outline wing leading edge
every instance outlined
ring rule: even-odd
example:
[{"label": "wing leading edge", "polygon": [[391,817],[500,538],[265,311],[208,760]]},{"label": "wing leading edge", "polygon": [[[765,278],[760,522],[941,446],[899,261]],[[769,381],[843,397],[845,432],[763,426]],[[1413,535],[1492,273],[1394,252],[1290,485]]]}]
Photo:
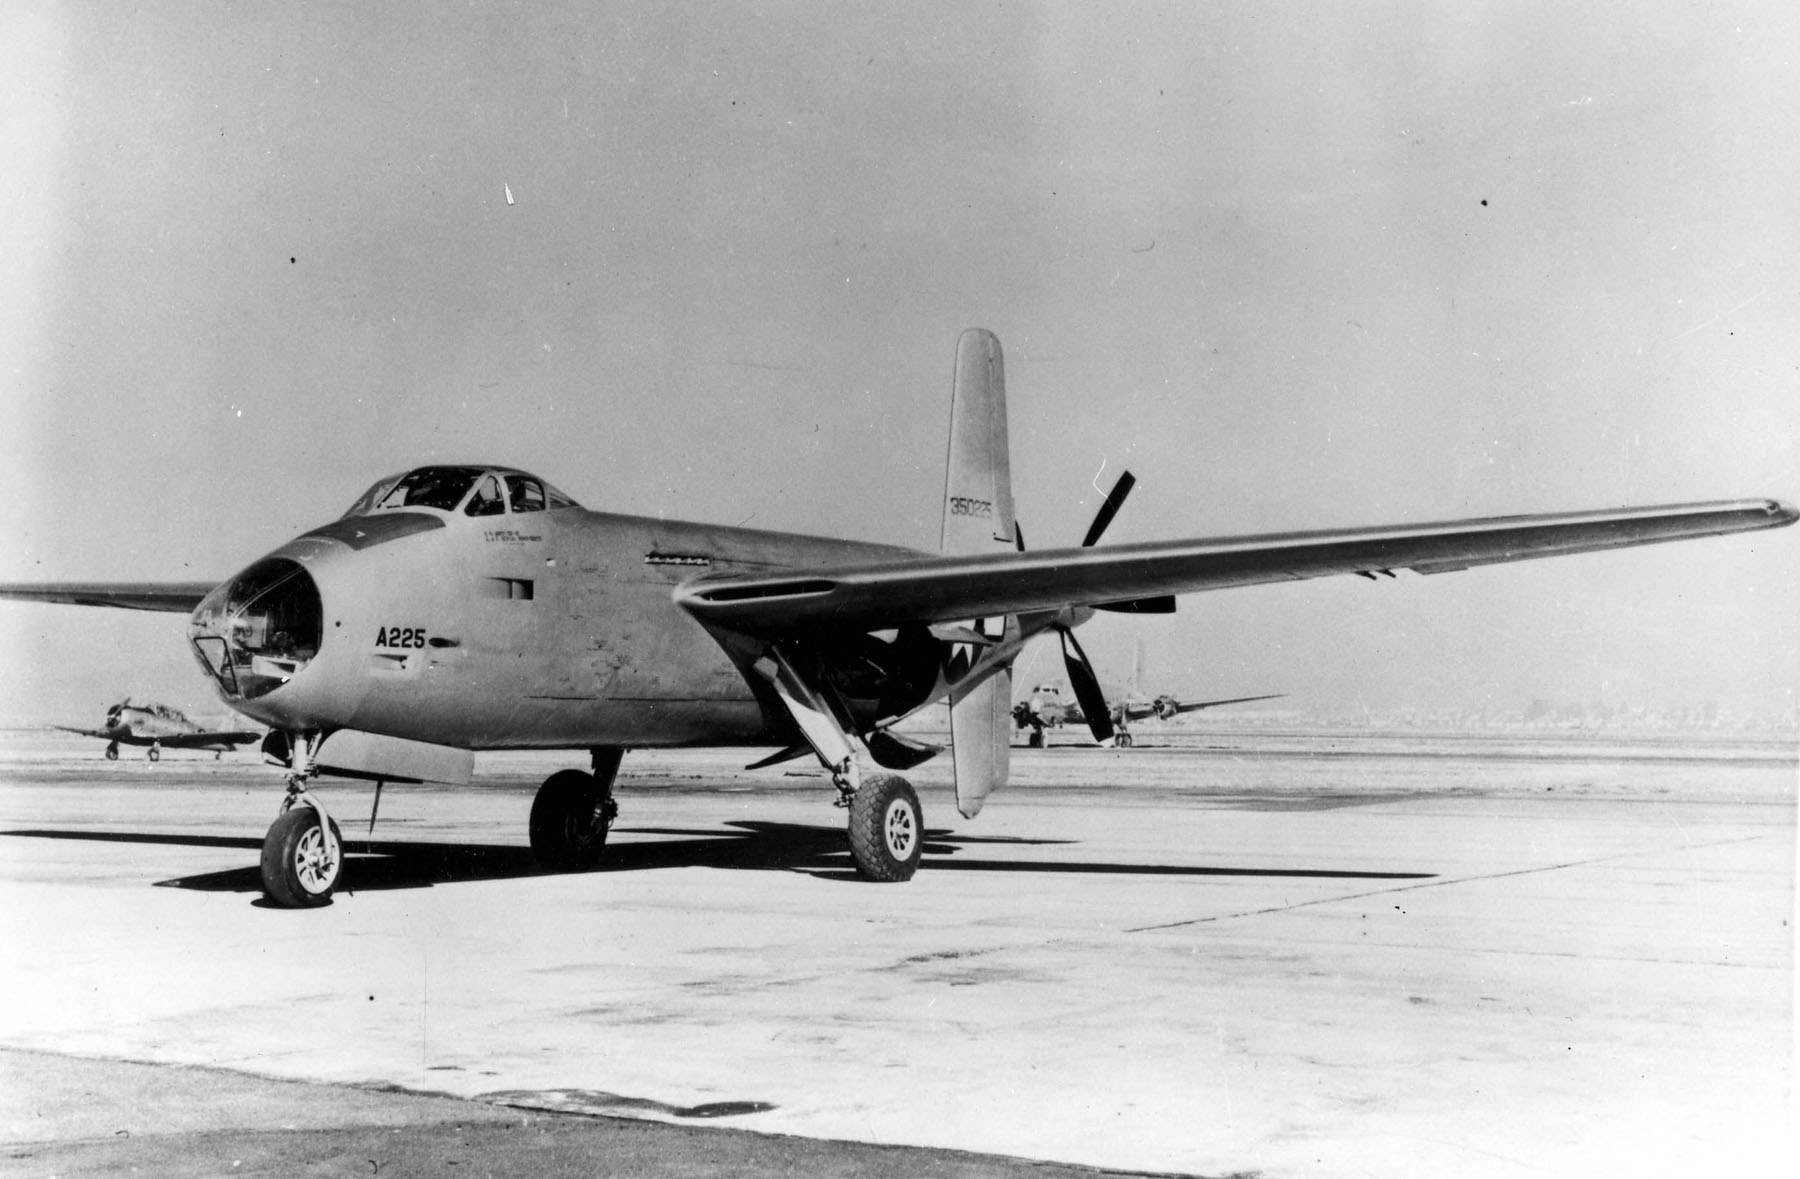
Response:
[{"label": "wing leading edge", "polygon": [[0,585],[0,599],[34,601],[57,604],[95,606],[165,612],[191,613],[217,583],[14,583]]},{"label": "wing leading edge", "polygon": [[231,747],[261,740],[264,733],[244,730],[228,731],[200,732],[162,736],[155,739],[167,748],[205,747],[219,745]]},{"label": "wing leading edge", "polygon": [[1771,498],[1642,507],[1575,513],[1511,516],[1424,524],[1173,541],[976,556],[931,556],[899,561],[797,570],[783,576],[725,576],[696,579],[675,589],[675,600],[699,620],[742,634],[773,637],[809,629],[871,630],[911,623],[934,623],[1345,574],[1373,574],[1401,569],[1433,574],[1484,565],[1782,527],[1800,517],[1794,506]]}]

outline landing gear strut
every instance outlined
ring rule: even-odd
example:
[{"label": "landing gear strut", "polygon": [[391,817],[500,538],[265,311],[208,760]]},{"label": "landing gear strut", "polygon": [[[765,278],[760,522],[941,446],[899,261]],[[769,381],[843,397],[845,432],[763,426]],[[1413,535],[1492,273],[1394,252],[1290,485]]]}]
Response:
[{"label": "landing gear strut", "polygon": [[593,773],[565,769],[551,776],[541,785],[532,806],[529,829],[531,850],[541,865],[554,870],[567,871],[588,869],[598,865],[603,855],[607,836],[617,816],[617,805],[613,798],[613,786],[624,750],[617,748],[597,748],[591,751]]}]

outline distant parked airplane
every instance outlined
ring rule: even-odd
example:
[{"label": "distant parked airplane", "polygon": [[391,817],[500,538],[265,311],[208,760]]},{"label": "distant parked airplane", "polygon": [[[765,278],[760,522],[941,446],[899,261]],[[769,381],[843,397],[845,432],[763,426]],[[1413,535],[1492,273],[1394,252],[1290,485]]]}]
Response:
[{"label": "distant parked airplane", "polygon": [[1113,720],[1120,730],[1117,743],[1124,746],[1132,744],[1129,732],[1125,727],[1128,723],[1152,718],[1168,720],[1185,713],[1227,705],[1281,698],[1286,694],[1267,694],[1184,703],[1173,693],[1164,692],[1152,695],[1142,686],[1146,647],[1140,638],[1135,645],[1132,674],[1124,699],[1113,707]]},{"label": "distant parked airplane", "polygon": [[[1129,724],[1154,717],[1165,720],[1184,713],[1226,705],[1278,698],[1284,694],[1268,694],[1185,703],[1166,693],[1150,698],[1137,689],[1134,684],[1125,698],[1109,706],[1106,713],[1112,724],[1111,742],[1096,737],[1103,743],[1128,748],[1134,743]],[[1046,745],[1046,729],[1083,723],[1087,720],[1080,703],[1064,701],[1059,684],[1039,684],[1027,699],[1014,704],[1012,711],[1015,729],[1031,729],[1026,741],[1032,748]]]},{"label": "distant parked airplane", "polygon": [[148,746],[148,760],[158,761],[163,748],[211,749],[218,754],[262,739],[262,732],[246,730],[207,730],[192,722],[180,711],[162,704],[132,705],[128,698],[109,708],[103,728],[87,729],[56,725],[56,729],[109,741],[103,754],[107,760],[117,760],[120,745]]}]

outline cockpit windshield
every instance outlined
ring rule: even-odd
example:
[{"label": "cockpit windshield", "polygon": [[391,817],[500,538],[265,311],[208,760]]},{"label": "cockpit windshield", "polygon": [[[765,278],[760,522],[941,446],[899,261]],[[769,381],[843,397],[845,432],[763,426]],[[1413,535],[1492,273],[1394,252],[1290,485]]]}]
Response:
[{"label": "cockpit windshield", "polygon": [[426,507],[452,513],[462,504],[464,515],[487,516],[580,507],[574,500],[534,476],[510,469],[469,466],[429,466],[380,480],[363,493],[347,511],[345,517],[410,508]]},{"label": "cockpit windshield", "polygon": [[435,466],[417,469],[405,475],[389,490],[374,502],[373,507],[377,511],[422,506],[447,511],[454,510],[484,471],[479,467]]}]

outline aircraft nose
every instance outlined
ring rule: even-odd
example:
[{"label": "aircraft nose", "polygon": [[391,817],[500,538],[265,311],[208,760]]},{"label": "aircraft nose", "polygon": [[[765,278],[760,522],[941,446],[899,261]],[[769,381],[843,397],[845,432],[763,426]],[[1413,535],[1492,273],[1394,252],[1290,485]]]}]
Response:
[{"label": "aircraft nose", "polygon": [[189,640],[203,671],[216,680],[227,699],[253,699],[278,689],[305,668],[317,654],[323,635],[321,598],[314,579],[298,561],[273,556],[258,562],[206,595],[189,620]]}]

